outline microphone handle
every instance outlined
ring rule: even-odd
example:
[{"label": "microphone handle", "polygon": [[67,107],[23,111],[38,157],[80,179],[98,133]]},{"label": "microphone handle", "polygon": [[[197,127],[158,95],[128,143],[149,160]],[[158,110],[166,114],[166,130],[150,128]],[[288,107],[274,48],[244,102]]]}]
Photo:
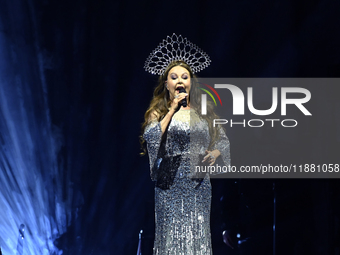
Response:
[{"label": "microphone handle", "polygon": [[[187,107],[187,100],[185,97],[181,102],[181,104],[183,107]],[[179,93],[186,93],[185,89],[184,88],[180,88],[179,91]]]}]

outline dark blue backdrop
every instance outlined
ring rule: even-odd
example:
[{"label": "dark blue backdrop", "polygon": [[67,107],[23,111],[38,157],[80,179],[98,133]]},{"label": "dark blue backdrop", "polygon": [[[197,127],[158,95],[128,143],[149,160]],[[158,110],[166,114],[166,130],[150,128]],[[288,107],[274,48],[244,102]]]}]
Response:
[{"label": "dark blue backdrop", "polygon": [[[154,230],[153,185],[149,177],[148,157],[139,157],[139,143],[140,127],[158,78],[143,71],[144,61],[161,40],[175,32],[186,37],[208,53],[212,60],[211,66],[199,74],[203,77],[339,77],[340,62],[339,1],[264,1],[179,1],[39,0],[1,0],[0,5],[0,62],[2,163],[1,171],[6,174],[0,180],[3,201],[19,201],[6,209],[6,215],[1,216],[0,244],[7,253],[16,249],[19,225],[25,222],[28,235],[32,236],[23,247],[26,254],[34,254],[35,246],[45,247],[46,254],[56,248],[45,240],[49,236],[56,246],[66,254],[131,254],[136,253],[139,229],[144,229],[144,254],[151,254]],[[278,207],[277,254],[339,254],[339,235],[338,180],[279,180],[277,190],[281,203]],[[241,162],[245,156],[250,163],[258,158],[260,148],[271,157],[271,140],[266,139],[266,134],[247,134],[249,139],[236,132],[231,138],[232,161]],[[334,96],[327,107],[332,110],[334,121],[331,125],[314,131],[322,133],[318,139],[325,153],[331,153],[330,159],[337,159],[335,148],[339,148],[339,123],[335,120],[339,115],[337,96],[339,89],[334,88]],[[213,180],[214,190],[212,226],[215,254],[228,254],[219,237],[218,204],[219,197],[227,189],[223,181]],[[268,196],[263,202],[263,210],[272,215],[271,181],[255,180],[247,182],[247,189],[263,189]],[[37,224],[34,219],[41,219],[41,210],[49,220],[48,224]],[[21,184],[22,172],[37,177]],[[20,158],[22,165],[28,165],[25,170],[16,165],[18,154],[27,156]],[[271,235],[269,235],[267,254],[271,254]],[[282,163],[291,161],[282,151]],[[31,206],[30,219],[24,217]],[[34,159],[35,164],[27,163],[24,159]],[[41,199],[37,190],[45,194],[45,199]],[[50,228],[48,235],[44,236],[44,228]],[[26,202],[19,202],[26,193]],[[36,244],[39,237],[45,244]],[[26,140],[31,144],[25,148]],[[42,188],[34,190],[40,183]]]}]

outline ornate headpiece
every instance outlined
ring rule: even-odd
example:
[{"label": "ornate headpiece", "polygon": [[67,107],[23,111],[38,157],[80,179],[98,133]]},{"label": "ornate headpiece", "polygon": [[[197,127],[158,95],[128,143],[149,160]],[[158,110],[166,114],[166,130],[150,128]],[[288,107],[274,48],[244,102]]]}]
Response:
[{"label": "ornate headpiece", "polygon": [[162,75],[167,67],[172,61],[181,60],[187,63],[190,67],[194,74],[204,69],[209,65],[211,61],[209,56],[199,48],[185,38],[180,35],[173,34],[171,37],[169,36],[165,39],[159,45],[149,56],[146,61],[144,66],[145,70],[151,73],[151,74]]}]

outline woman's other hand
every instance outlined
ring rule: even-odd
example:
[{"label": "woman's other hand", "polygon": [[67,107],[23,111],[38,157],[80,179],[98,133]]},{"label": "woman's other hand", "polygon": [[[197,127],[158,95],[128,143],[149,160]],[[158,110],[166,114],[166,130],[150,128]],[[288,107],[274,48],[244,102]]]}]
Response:
[{"label": "woman's other hand", "polygon": [[202,162],[208,161],[208,164],[209,162],[211,167],[214,163],[215,164],[217,157],[219,157],[221,153],[220,152],[220,151],[216,149],[217,150],[209,151],[208,150],[204,151],[208,154],[203,158]]}]

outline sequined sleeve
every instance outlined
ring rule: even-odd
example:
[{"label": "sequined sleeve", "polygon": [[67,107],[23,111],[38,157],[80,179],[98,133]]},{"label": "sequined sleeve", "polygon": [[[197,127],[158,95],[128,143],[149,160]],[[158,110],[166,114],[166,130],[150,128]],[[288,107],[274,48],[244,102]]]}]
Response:
[{"label": "sequined sleeve", "polygon": [[230,143],[228,138],[224,130],[224,129],[219,126],[219,133],[220,137],[214,146],[213,150],[217,149],[218,150],[219,150],[221,154],[220,157],[222,158],[224,166],[230,166],[231,161],[230,158]]},{"label": "sequined sleeve", "polygon": [[147,143],[147,149],[149,157],[150,169],[150,175],[152,180],[154,181],[156,180],[156,176],[155,175],[152,171],[154,165],[157,159],[159,149],[160,149],[162,134],[160,122],[159,122],[155,120],[149,123],[145,129],[145,131],[143,135],[143,137]]}]

